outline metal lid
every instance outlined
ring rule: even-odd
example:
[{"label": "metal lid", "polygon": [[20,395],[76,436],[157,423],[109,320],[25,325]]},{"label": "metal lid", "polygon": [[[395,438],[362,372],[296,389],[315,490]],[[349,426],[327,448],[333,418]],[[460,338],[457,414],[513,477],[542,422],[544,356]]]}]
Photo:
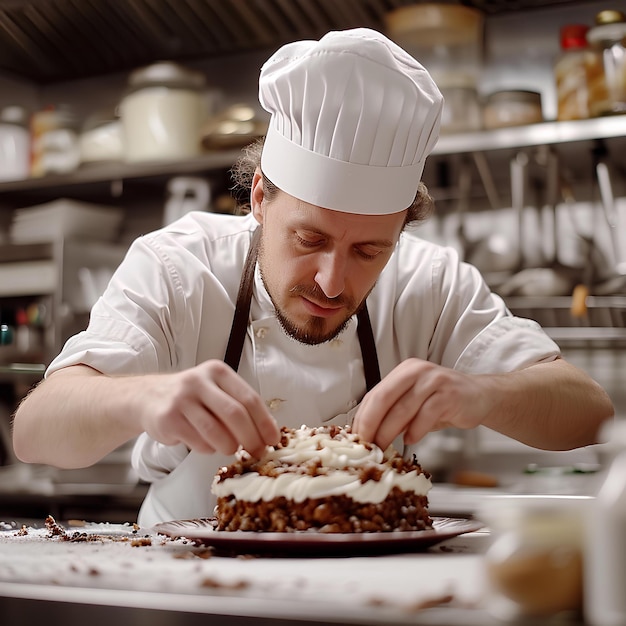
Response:
[{"label": "metal lid", "polygon": [[626,22],[626,16],[621,11],[615,10],[604,10],[595,15],[595,21],[596,25],[602,25],[615,23],[622,22]]},{"label": "metal lid", "polygon": [[130,75],[128,81],[129,86],[134,89],[138,89],[150,86],[163,86],[175,88],[183,88],[197,90],[202,89],[206,83],[205,76],[201,73],[182,66],[172,61],[162,61],[134,70]]},{"label": "metal lid", "polygon": [[408,37],[415,37],[415,43],[421,46],[463,45],[480,42],[484,20],[484,13],[477,9],[460,5],[449,5],[430,2],[399,7],[385,14],[384,17],[387,33],[391,38],[406,42]]}]

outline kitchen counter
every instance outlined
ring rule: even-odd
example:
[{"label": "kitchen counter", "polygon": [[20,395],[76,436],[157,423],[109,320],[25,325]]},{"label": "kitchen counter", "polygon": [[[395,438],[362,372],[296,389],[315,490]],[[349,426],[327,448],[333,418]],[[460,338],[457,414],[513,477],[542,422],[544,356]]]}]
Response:
[{"label": "kitchen counter", "polygon": [[92,626],[142,623],[192,626],[206,621],[208,616],[219,617],[219,624],[358,624],[367,625],[424,624],[462,624],[487,626],[501,623],[485,609],[488,593],[483,558],[491,536],[486,528],[444,541],[421,552],[391,555],[326,558],[216,556],[211,549],[194,544],[183,538],[171,538],[126,524],[88,524],[73,528],[64,523],[65,535],[54,536],[40,523],[10,523],[0,523],[0,612],[4,623],[88,623]]}]

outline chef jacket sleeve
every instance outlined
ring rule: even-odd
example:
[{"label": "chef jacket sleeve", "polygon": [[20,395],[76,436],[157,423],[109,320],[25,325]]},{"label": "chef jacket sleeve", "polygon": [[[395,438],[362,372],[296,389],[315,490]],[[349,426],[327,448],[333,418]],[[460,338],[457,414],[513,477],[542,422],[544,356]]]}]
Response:
[{"label": "chef jacket sleeve", "polygon": [[[408,246],[400,252],[396,281],[399,285],[395,300],[394,321],[402,347],[401,360],[416,356],[457,370],[476,374],[499,373],[517,370],[538,362],[554,360],[560,355],[560,349],[536,321],[514,316],[508,309],[502,298],[492,292],[476,268],[460,260],[454,249],[424,243]],[[413,272],[405,273],[406,266],[416,268]]]}]

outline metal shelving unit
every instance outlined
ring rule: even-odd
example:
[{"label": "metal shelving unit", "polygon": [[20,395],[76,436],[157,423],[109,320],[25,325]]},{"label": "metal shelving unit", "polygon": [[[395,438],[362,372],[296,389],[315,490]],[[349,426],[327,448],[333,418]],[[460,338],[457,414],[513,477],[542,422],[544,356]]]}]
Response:
[{"label": "metal shelving unit", "polygon": [[169,177],[184,174],[200,173],[229,168],[240,154],[239,150],[213,151],[188,160],[135,163],[109,162],[105,163],[84,165],[72,172],[65,174],[48,175],[43,177],[0,183],[0,194],[26,192],[36,190],[49,190],[52,195],[57,189],[79,185],[85,185],[104,182],[109,183],[135,179]]},{"label": "metal shelving unit", "polygon": [[441,136],[432,154],[439,155],[449,155],[467,152],[481,152],[505,149],[513,149],[546,145],[550,145],[626,137],[626,115],[572,121],[550,121],[530,125],[495,129]]},{"label": "metal shelving unit", "polygon": [[506,299],[507,305],[516,315],[533,319],[539,322],[547,333],[558,343],[567,344],[590,344],[603,345],[626,341],[626,295],[613,295],[611,296],[587,296],[586,301],[586,314],[582,317],[574,316],[571,311],[572,298],[568,296],[548,297],[510,297]]}]

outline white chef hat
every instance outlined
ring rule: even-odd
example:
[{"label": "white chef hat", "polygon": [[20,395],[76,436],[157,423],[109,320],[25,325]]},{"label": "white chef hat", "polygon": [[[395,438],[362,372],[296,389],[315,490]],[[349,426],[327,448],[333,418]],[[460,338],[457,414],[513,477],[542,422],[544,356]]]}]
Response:
[{"label": "white chef hat", "polygon": [[301,41],[288,44],[279,49],[262,67],[259,84],[259,102],[271,115],[262,155],[261,166],[265,175],[282,190],[310,204],[344,212],[366,214],[387,214],[401,211],[412,205],[423,170],[425,160],[437,141],[443,104],[442,95],[424,67],[400,47],[378,32],[363,28],[328,33],[318,41]]}]

